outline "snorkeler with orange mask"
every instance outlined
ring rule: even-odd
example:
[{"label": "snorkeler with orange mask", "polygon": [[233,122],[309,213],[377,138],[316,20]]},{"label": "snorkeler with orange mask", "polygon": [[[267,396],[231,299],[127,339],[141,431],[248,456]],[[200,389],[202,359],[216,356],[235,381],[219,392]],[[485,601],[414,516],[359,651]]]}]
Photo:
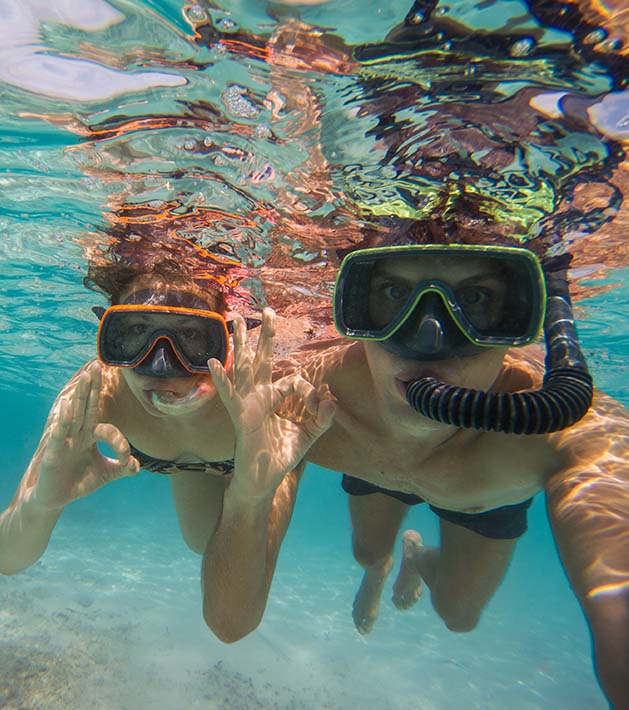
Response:
[{"label": "snorkeler with orange mask", "polygon": [[[238,315],[227,323],[225,296],[217,279],[207,278],[208,259],[184,241],[135,240],[130,245],[133,258],[121,258],[120,244],[114,244],[109,255],[89,265],[87,284],[107,294],[111,306],[93,308],[100,321],[97,339],[98,358],[83,366],[62,390],[53,405],[39,446],[8,508],[0,515],[0,572],[11,575],[31,565],[44,553],[54,526],[67,505],[120,478],[137,474],[140,469],[168,475],[182,533],[188,546],[201,554],[220,514],[224,492],[240,466],[257,467],[235,445],[232,421],[218,397],[208,361],[216,362],[234,378],[236,391],[258,397],[258,406],[249,412],[255,417],[263,415],[278,445],[269,452],[264,461],[284,481],[281,488],[295,486],[298,473],[293,471],[311,443],[330,423],[334,405],[319,396],[298,373],[272,381],[274,314],[269,308],[263,314],[257,350],[247,344],[246,321]],[[285,398],[295,395],[307,402],[309,416],[297,424],[271,414]],[[286,526],[289,519],[273,519],[268,524]],[[99,445],[111,447],[112,456],[102,454]]]}]

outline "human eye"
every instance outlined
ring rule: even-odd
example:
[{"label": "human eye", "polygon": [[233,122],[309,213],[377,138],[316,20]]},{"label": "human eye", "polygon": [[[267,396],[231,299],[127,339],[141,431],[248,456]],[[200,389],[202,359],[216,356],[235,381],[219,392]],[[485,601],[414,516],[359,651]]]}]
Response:
[{"label": "human eye", "polygon": [[129,323],[125,329],[124,334],[128,337],[136,337],[144,335],[147,331],[147,327],[146,323],[142,322],[137,322],[135,323]]},{"label": "human eye", "polygon": [[484,307],[492,303],[495,298],[495,295],[492,289],[486,286],[470,285],[457,290],[456,294],[459,302],[462,306],[473,307]]},{"label": "human eye", "polygon": [[180,329],[178,332],[180,337],[186,340],[190,341],[201,340],[203,337],[203,332],[198,328],[191,326]]},{"label": "human eye", "polygon": [[399,282],[389,281],[378,283],[377,291],[381,297],[392,303],[398,303],[405,300],[408,297],[410,290],[408,286]]}]

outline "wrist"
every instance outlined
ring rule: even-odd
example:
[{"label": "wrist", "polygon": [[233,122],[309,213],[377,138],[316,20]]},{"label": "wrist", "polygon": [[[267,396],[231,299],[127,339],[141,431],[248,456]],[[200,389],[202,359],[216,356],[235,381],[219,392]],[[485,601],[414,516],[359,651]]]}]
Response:
[{"label": "wrist", "polygon": [[37,490],[36,486],[31,486],[25,493],[23,500],[23,504],[26,512],[33,515],[40,516],[44,515],[51,516],[59,516],[63,510],[65,506],[52,506],[44,504],[37,496]]},{"label": "wrist", "polygon": [[271,509],[276,490],[276,488],[265,490],[253,485],[251,481],[241,479],[236,475],[234,475],[225,493],[223,510],[239,511],[245,514],[254,515],[267,515]]}]

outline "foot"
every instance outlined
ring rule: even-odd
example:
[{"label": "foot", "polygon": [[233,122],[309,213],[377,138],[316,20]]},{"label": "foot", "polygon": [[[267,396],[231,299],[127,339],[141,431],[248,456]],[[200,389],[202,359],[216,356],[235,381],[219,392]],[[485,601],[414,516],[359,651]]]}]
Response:
[{"label": "foot", "polygon": [[393,595],[392,600],[397,609],[402,610],[407,609],[414,605],[422,594],[422,579],[417,567],[417,558],[423,547],[423,541],[421,536],[416,530],[407,530],[404,534],[402,540],[402,560],[399,573],[393,587]]},{"label": "foot", "polygon": [[384,584],[392,566],[392,560],[389,560],[384,566],[368,569],[365,573],[360,587],[354,600],[352,614],[355,625],[359,633],[364,634],[370,633],[378,616],[381,596]]}]

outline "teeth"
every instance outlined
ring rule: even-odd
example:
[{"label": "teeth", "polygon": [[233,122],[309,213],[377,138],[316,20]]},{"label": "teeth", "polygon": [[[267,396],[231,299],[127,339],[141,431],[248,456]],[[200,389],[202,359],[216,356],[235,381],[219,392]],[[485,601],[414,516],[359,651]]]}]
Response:
[{"label": "teeth", "polygon": [[189,412],[199,407],[204,403],[205,399],[203,395],[207,389],[200,386],[197,386],[188,393],[184,395],[179,395],[175,392],[163,390],[157,391],[151,391],[150,395],[151,403],[157,410],[167,414],[181,414]]}]

